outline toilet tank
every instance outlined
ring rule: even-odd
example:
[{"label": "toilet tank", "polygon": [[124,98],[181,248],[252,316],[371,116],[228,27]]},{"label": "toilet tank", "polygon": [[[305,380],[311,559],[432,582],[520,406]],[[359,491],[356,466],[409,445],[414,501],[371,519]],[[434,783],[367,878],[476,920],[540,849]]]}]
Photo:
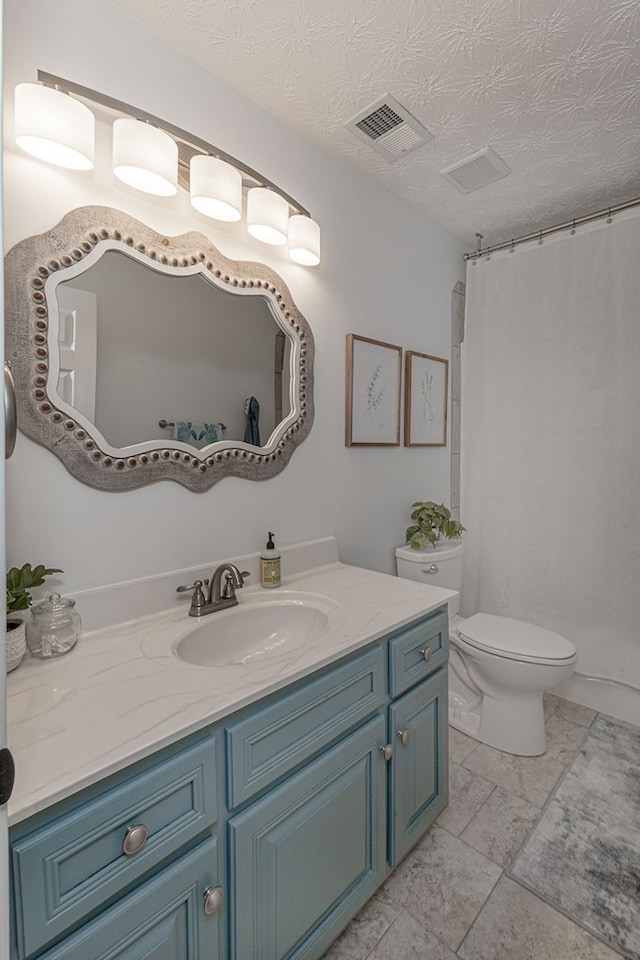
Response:
[{"label": "toilet tank", "polygon": [[462,584],[462,570],[463,544],[459,541],[445,541],[435,548],[429,547],[423,550],[415,550],[407,544],[397,548],[395,552],[397,573],[399,577],[458,591],[457,597],[449,602],[449,613],[450,619],[459,612],[460,600],[459,596]]}]

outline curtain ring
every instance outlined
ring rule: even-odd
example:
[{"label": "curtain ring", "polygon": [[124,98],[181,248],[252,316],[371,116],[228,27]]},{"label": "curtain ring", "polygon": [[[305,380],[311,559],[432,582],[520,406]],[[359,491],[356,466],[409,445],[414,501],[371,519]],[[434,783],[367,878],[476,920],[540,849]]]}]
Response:
[{"label": "curtain ring", "polygon": [[606,222],[609,224],[613,223],[612,222],[611,209],[609,206],[608,211],[608,217]]},{"label": "curtain ring", "polygon": [[542,230],[540,230],[539,235],[538,245],[542,245],[543,243],[542,234]]},{"label": "curtain ring", "polygon": [[514,252],[515,248],[514,241],[512,237],[511,242],[511,246],[509,252],[512,253]]},{"label": "curtain ring", "polygon": [[576,226],[575,217],[573,220],[573,226],[570,232],[571,235],[575,235],[576,231]]}]

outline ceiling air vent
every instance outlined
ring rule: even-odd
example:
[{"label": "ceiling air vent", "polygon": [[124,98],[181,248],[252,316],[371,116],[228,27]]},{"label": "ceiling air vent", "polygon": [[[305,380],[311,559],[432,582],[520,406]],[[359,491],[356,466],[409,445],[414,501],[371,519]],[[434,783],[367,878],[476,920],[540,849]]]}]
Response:
[{"label": "ceiling air vent", "polygon": [[468,193],[484,187],[493,182],[510,174],[511,170],[491,147],[486,148],[440,171],[441,175],[462,193]]},{"label": "ceiling air vent", "polygon": [[433,135],[390,95],[386,95],[346,124],[348,129],[387,160],[394,161],[432,140]]}]

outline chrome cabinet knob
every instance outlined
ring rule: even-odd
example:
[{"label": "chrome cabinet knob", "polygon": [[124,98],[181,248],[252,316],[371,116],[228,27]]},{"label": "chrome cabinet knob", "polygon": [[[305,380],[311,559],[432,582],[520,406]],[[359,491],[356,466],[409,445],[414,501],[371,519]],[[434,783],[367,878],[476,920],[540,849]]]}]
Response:
[{"label": "chrome cabinet knob", "polygon": [[137,824],[129,827],[125,834],[122,847],[123,853],[128,856],[134,855],[141,851],[145,844],[148,836],[148,832],[147,827],[143,824]]},{"label": "chrome cabinet knob", "polygon": [[215,913],[222,905],[224,898],[223,888],[220,886],[210,886],[204,891],[203,898],[203,903],[204,913],[209,916]]},{"label": "chrome cabinet knob", "polygon": [[391,743],[385,745],[381,745],[379,748],[385,761],[390,761],[392,757],[393,753],[393,748]]},{"label": "chrome cabinet knob", "polygon": [[409,742],[410,738],[410,730],[406,729],[396,731],[403,746],[407,746]]},{"label": "chrome cabinet knob", "polygon": [[426,662],[429,662],[432,656],[432,652],[431,648],[427,646],[427,647],[420,649],[419,653]]}]

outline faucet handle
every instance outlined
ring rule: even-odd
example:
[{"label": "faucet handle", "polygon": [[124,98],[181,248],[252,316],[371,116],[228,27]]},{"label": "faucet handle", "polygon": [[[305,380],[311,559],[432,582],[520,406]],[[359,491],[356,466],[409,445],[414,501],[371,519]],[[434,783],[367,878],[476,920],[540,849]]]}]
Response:
[{"label": "faucet handle", "polygon": [[226,572],[224,585],[221,594],[222,599],[235,599],[235,589],[241,588],[244,584],[245,578],[250,576],[250,571],[244,571],[241,572],[234,567],[235,575],[229,570]]},{"label": "faucet handle", "polygon": [[182,585],[176,588],[176,592],[185,592],[193,589],[197,590],[198,589],[202,589],[203,584],[203,580],[196,580],[190,585]]},{"label": "faucet handle", "polygon": [[197,579],[190,585],[183,585],[176,588],[176,592],[184,592],[192,590],[194,591],[189,612],[189,616],[199,616],[206,603],[206,599],[202,590],[203,584],[202,580]]}]

